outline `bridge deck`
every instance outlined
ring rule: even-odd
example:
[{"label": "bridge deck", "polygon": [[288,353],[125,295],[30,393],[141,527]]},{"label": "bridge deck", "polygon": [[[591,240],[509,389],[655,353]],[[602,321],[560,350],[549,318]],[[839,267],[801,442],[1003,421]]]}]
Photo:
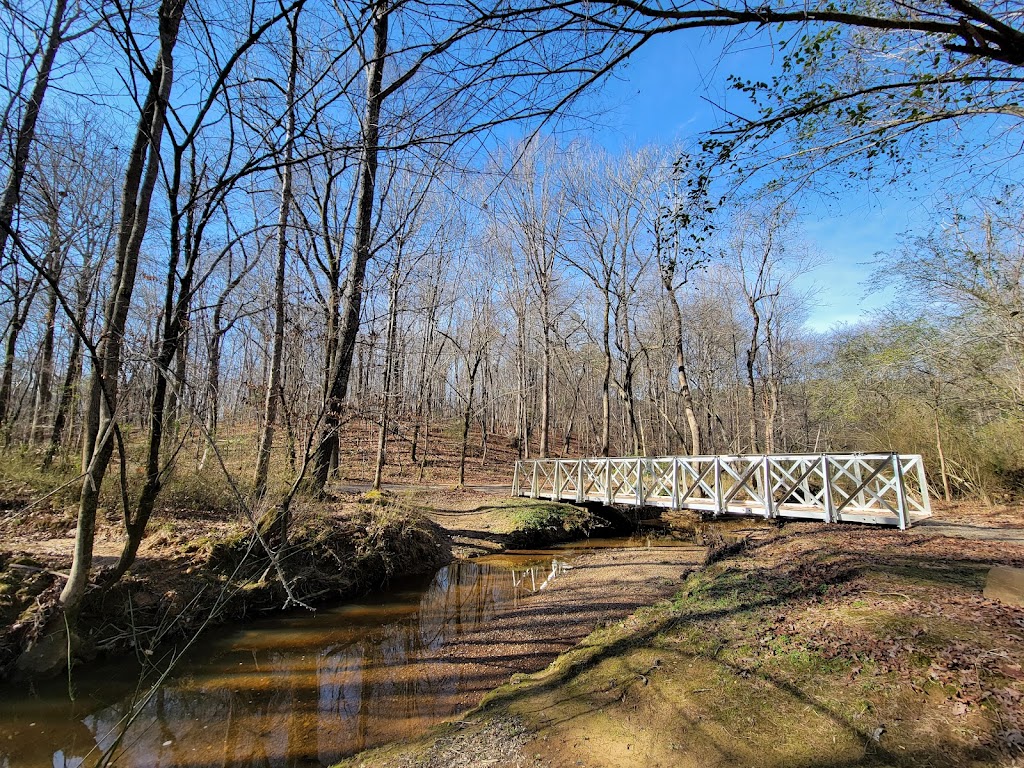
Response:
[{"label": "bridge deck", "polygon": [[634,458],[537,459],[516,461],[513,495],[577,502],[593,501],[611,505],[689,509],[714,515],[749,515],[770,518],[792,518],[891,525],[904,529],[931,515],[927,483],[921,456],[892,454],[795,454],[785,455],[693,456]]}]

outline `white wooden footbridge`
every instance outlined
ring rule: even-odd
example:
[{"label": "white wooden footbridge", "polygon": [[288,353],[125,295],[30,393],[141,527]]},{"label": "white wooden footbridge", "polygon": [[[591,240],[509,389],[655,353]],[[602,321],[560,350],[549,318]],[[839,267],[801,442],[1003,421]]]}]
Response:
[{"label": "white wooden footbridge", "polygon": [[921,456],[888,453],[870,454],[826,454],[816,454],[557,459],[517,460],[513,482],[513,495],[581,503],[590,501],[619,506],[652,507],[693,510],[714,515],[750,515],[768,518],[795,518],[891,525],[904,529],[931,515],[927,483]]}]

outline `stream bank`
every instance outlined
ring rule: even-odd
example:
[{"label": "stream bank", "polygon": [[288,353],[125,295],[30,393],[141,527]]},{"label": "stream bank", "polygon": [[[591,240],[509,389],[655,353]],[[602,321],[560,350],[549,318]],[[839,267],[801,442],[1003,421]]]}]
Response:
[{"label": "stream bank", "polygon": [[[297,501],[289,546],[278,559],[280,570],[251,538],[251,527],[226,515],[223,510],[166,509],[145,539],[133,569],[113,587],[88,593],[79,623],[79,663],[116,653],[149,654],[164,642],[185,640],[201,627],[277,612],[297,600],[309,606],[354,597],[401,577],[431,574],[456,556],[577,538],[598,527],[600,521],[585,510],[562,504],[508,499],[473,492],[448,490],[419,494],[372,493],[343,496],[330,501]],[[58,674],[66,665],[66,645],[58,642],[42,647],[34,645],[55,605],[71,562],[72,537],[59,535],[67,528],[60,511],[35,510],[29,514],[7,509],[0,520],[4,544],[0,551],[0,677],[38,678]],[[105,520],[97,535],[95,566],[100,570],[114,562],[120,550],[120,529],[115,520]],[[470,509],[485,522],[480,525],[481,540],[470,546],[459,544],[461,534],[476,535],[449,524]]]},{"label": "stream bank", "polygon": [[[1018,768],[1024,761],[1024,610],[985,599],[982,593],[988,567],[1024,565],[1024,546],[988,535],[970,539],[933,535],[926,526],[906,532],[797,522],[762,533],[759,539],[693,573],[671,588],[672,597],[598,629],[539,673],[518,677],[488,695],[480,706],[417,740],[360,754],[340,764],[345,768],[456,768],[462,766],[625,768],[638,765],[667,768],[872,766],[940,768],[995,766]],[[981,515],[962,523],[993,533]]]},{"label": "stream bank", "polygon": [[[674,540],[638,537],[628,540],[593,540],[548,550],[510,551],[454,562],[442,568],[428,584],[395,578],[386,591],[313,613],[300,611],[209,631],[177,665],[175,673],[147,700],[130,692],[146,672],[150,680],[166,662],[161,650],[135,664],[91,664],[75,672],[76,701],[69,701],[61,680],[39,683],[28,696],[0,689],[0,763],[47,767],[61,758],[88,766],[117,744],[117,764],[157,766],[234,765],[327,765],[348,753],[418,735],[428,726],[478,702],[484,694],[512,678],[536,671],[598,626],[611,626],[637,608],[671,592],[672,585],[706,558],[706,549]],[[138,711],[138,723],[117,743],[118,723]]]}]

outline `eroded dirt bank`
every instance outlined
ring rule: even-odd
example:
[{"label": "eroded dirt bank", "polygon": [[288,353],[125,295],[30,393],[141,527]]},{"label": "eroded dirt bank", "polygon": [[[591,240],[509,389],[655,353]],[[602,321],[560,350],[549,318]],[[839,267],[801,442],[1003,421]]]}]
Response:
[{"label": "eroded dirt bank", "polygon": [[982,597],[986,569],[995,564],[1024,566],[1024,547],[1016,542],[1021,510],[1004,520],[987,511],[952,508],[938,515],[963,530],[982,529],[985,535],[968,539],[941,535],[927,527],[907,532],[791,523],[732,556],[665,587],[674,597],[598,629],[540,673],[519,677],[489,695],[482,706],[416,742],[357,755],[344,766],[602,766],[1002,766],[1018,768],[1024,761],[1024,611]]},{"label": "eroded dirt bank", "polygon": [[[221,510],[165,509],[144,542],[129,574],[111,588],[90,590],[79,623],[78,659],[131,649],[146,652],[167,641],[189,636],[201,626],[278,610],[299,601],[310,605],[347,598],[383,586],[394,577],[430,573],[459,554],[499,551],[507,546],[558,541],[585,535],[599,522],[588,513],[566,505],[510,500],[505,496],[452,490],[444,491],[341,495],[328,502],[298,502],[288,547],[274,561],[253,538],[251,525]],[[71,562],[73,522],[60,509],[17,507],[0,513],[0,677],[51,675],[66,663],[66,642],[34,645],[55,605]],[[102,569],[115,561],[122,542],[117,518],[104,519],[97,534],[95,563],[97,584],[102,583]],[[473,530],[462,530],[467,514]]]},{"label": "eroded dirt bank", "polygon": [[[77,625],[77,661],[126,650],[151,654],[162,643],[187,637],[206,626],[292,606],[346,598],[379,586],[394,576],[429,573],[451,559],[450,543],[444,530],[416,512],[382,500],[367,501],[356,498],[298,507],[288,545],[270,556],[243,522],[228,523],[200,513],[180,512],[147,535],[132,571],[111,587],[94,587],[88,592]],[[53,611],[71,561],[72,539],[40,536],[38,519],[35,526],[24,526],[8,533],[0,558],[0,676],[34,677],[50,675],[67,665],[67,638],[36,643]],[[121,545],[112,525],[102,530],[95,583],[102,584],[104,564]]]}]

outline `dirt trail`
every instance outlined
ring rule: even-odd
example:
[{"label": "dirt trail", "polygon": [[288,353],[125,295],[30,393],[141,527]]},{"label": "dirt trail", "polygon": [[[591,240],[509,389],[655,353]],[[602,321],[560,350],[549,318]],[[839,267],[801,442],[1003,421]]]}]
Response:
[{"label": "dirt trail", "polygon": [[913,527],[912,532],[930,536],[944,536],[982,541],[997,541],[1024,545],[1024,510],[1019,506],[1000,505],[988,506],[977,503],[961,503],[951,504],[939,502],[933,504],[933,517],[925,520]]}]

